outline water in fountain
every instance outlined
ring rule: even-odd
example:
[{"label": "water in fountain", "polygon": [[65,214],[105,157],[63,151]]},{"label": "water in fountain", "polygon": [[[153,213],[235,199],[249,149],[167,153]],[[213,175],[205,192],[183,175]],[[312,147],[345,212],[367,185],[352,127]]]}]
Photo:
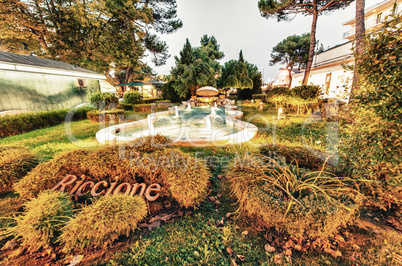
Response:
[{"label": "water in fountain", "polygon": [[212,123],[210,115],[207,115],[203,120],[205,119],[206,124],[206,128],[199,131],[202,133],[208,133],[212,131]]},{"label": "water in fountain", "polygon": [[191,110],[191,106],[189,102],[187,105],[187,110]]},{"label": "water in fountain", "polygon": [[178,118],[179,117],[178,108],[179,107],[175,106],[175,118]]},{"label": "water in fountain", "polygon": [[150,114],[147,118],[148,122],[147,120],[148,124],[148,134],[151,136],[155,135],[155,130],[153,122],[151,117]]},{"label": "water in fountain", "polygon": [[217,104],[215,100],[214,104],[215,110],[217,108]]},{"label": "water in fountain", "polygon": [[216,108],[215,107],[211,107],[211,114],[212,116],[216,116]]}]

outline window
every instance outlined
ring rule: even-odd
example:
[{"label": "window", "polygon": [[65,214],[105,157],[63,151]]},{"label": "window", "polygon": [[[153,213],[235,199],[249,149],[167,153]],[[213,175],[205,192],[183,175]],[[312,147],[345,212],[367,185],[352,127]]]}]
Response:
[{"label": "window", "polygon": [[381,19],[382,13],[378,13],[380,14],[377,14],[376,24],[380,23],[381,21]]}]

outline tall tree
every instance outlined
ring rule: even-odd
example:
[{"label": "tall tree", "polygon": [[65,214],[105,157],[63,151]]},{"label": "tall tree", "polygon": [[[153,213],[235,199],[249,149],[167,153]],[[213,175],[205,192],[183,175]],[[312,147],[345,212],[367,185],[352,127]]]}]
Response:
[{"label": "tall tree", "polygon": [[319,15],[324,14],[337,9],[342,9],[348,6],[353,0],[279,0],[259,0],[258,5],[261,15],[266,18],[275,17],[280,21],[285,20],[290,20],[294,18],[294,14],[313,15],[311,30],[309,52],[309,56],[307,62],[303,81],[303,85],[307,84],[312,64],[316,42],[316,34],[317,20]]},{"label": "tall tree", "polygon": [[271,66],[278,63],[285,65],[288,71],[289,75],[289,89],[292,81],[292,71],[297,65],[299,69],[307,63],[309,51],[310,33],[306,33],[302,35],[292,35],[283,40],[279,43],[272,49],[271,56],[270,64]]},{"label": "tall tree", "polygon": [[201,47],[197,47],[193,48],[187,38],[187,40],[180,52],[180,57],[175,57],[176,65],[171,71],[171,74],[173,82],[172,86],[175,88],[180,97],[185,97],[188,93],[195,97],[197,89],[204,85],[216,86],[215,73],[221,69],[217,60],[223,57],[223,53],[219,49],[219,45],[214,36],[209,37],[205,35],[201,38]]},{"label": "tall tree", "polygon": [[253,80],[249,76],[248,70],[244,60],[242,51],[240,51],[238,60],[231,60],[225,63],[222,69],[222,74],[219,81],[219,88],[224,90],[226,95],[228,90],[231,88],[242,89],[249,89],[253,87]]},{"label": "tall tree", "polygon": [[359,77],[359,73],[357,69],[361,61],[359,58],[363,54],[364,50],[365,23],[364,19],[365,17],[365,11],[364,13],[365,5],[365,0],[356,0],[356,4],[355,27],[355,39],[356,43],[355,56],[355,65],[353,78],[352,87],[350,93],[349,101],[351,101],[354,97],[354,91],[358,90]]},{"label": "tall tree", "polygon": [[153,61],[156,65],[164,64],[168,57],[166,44],[158,39],[155,33],[171,33],[182,26],[182,22],[176,18],[176,0],[121,1],[107,0],[96,1],[76,0],[66,0],[62,1],[50,0],[0,0],[0,38],[4,47],[11,51],[15,51],[23,45],[40,56],[60,60],[99,71],[106,71],[110,68],[112,63],[118,69],[124,68],[129,74],[131,66],[135,68],[140,64],[139,60],[143,57],[147,49],[154,55]]}]

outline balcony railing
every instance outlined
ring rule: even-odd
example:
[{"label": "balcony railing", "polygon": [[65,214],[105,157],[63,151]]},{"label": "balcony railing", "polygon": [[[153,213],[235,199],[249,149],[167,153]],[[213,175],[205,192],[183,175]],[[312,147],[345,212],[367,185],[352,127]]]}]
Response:
[{"label": "balcony railing", "polygon": [[[376,19],[365,20],[365,28],[366,30],[371,28],[377,25],[382,24],[382,23],[384,20],[385,19],[381,19],[378,23]],[[355,34],[355,29],[353,24],[353,29],[352,29],[348,31],[343,33],[343,38],[346,38]]]}]

